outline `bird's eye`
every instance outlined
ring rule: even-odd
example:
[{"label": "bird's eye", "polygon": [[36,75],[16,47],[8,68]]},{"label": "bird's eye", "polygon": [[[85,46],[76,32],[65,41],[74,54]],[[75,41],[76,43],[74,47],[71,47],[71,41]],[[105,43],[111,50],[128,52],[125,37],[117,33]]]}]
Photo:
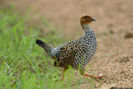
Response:
[{"label": "bird's eye", "polygon": [[90,20],[90,18],[86,18],[86,20]]},{"label": "bird's eye", "polygon": [[91,20],[91,19],[87,17],[86,20]]}]

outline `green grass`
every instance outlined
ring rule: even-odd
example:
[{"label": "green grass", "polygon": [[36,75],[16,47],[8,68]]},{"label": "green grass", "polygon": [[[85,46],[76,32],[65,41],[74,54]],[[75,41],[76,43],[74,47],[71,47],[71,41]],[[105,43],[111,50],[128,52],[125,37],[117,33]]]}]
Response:
[{"label": "green grass", "polygon": [[[61,81],[61,69],[53,66],[53,60],[45,54],[43,49],[36,45],[35,42],[37,38],[41,39],[49,43],[57,45],[63,43],[62,36],[59,35],[54,28],[50,25],[46,19],[43,19],[44,25],[48,27],[51,31],[44,37],[39,35],[41,34],[41,29],[40,28],[36,26],[27,26],[26,24],[27,18],[26,16],[22,16],[11,8],[12,9],[0,9],[0,89],[72,89],[70,88],[74,87],[77,89],[79,89],[80,84],[81,84],[84,79],[82,77],[76,78],[75,77],[74,70],[71,69],[66,72],[64,81]],[[88,84],[89,83],[95,82],[92,80],[88,80]],[[90,86],[94,88],[94,89],[95,83]]]}]

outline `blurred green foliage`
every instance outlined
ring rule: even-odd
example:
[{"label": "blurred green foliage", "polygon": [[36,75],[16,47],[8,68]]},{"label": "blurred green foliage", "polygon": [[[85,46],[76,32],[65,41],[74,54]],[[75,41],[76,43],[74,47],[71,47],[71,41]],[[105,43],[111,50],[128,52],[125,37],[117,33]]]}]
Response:
[{"label": "blurred green foliage", "polygon": [[79,78],[74,79],[75,77],[74,70],[71,70],[71,67],[66,73],[66,75],[64,81],[61,81],[61,69],[53,66],[53,60],[50,58],[45,54],[44,55],[44,50],[39,47],[35,44],[36,39],[38,38],[45,41],[49,43],[55,44],[56,46],[62,43],[64,39],[59,35],[56,31],[45,18],[42,20],[45,26],[47,26],[50,30],[48,34],[44,37],[39,37],[39,36],[41,32],[41,30],[38,31],[36,27],[31,27],[26,25],[27,18],[25,14],[23,17],[20,13],[16,12],[15,12],[13,8],[10,8],[6,9],[0,9],[0,89],[72,89],[70,88],[74,87],[77,89],[79,89],[80,84],[82,83],[83,79],[79,77]]}]

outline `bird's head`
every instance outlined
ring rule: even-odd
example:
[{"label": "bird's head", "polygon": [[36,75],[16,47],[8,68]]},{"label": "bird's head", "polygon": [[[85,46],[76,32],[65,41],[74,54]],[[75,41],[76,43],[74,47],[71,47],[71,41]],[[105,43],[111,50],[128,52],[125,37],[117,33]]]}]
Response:
[{"label": "bird's head", "polygon": [[92,22],[93,21],[95,21],[95,19],[90,16],[86,15],[85,15],[81,17],[80,20],[81,25],[88,24]]}]

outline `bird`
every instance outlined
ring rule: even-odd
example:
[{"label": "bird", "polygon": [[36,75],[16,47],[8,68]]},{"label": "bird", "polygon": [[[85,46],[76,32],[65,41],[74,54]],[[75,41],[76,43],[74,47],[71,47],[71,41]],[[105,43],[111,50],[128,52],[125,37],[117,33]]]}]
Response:
[{"label": "bird", "polygon": [[65,72],[68,68],[70,66],[74,69],[80,71],[81,75],[90,77],[95,79],[99,79],[103,77],[101,76],[95,76],[87,74],[84,74],[85,65],[88,64],[88,63],[92,58],[96,52],[97,48],[97,43],[96,36],[93,30],[93,29],[90,28],[89,24],[93,22],[93,21],[97,21],[95,19],[88,15],[85,15],[80,18],[80,23],[83,30],[85,32],[84,35],[79,38],[79,39],[67,42],[55,48],[46,43],[41,40],[37,39],[36,41],[36,45],[37,44],[42,47],[49,56],[54,59],[54,66],[57,67],[61,67],[63,68],[62,81],[64,78]]}]

